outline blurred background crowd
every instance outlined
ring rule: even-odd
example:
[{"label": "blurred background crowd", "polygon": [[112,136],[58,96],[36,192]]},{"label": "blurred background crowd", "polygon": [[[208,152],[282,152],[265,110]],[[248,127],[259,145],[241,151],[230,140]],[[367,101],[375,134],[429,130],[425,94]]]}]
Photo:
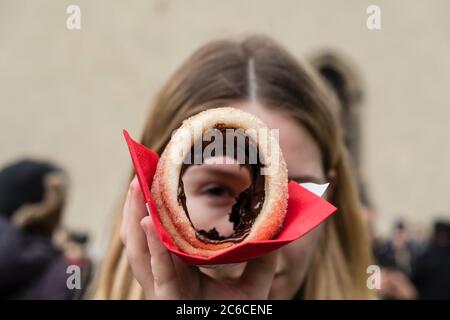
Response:
[{"label": "blurred background crowd", "polygon": [[[450,3],[443,1],[426,2],[376,1],[382,11],[382,30],[370,31],[365,26],[369,1],[273,1],[217,2],[197,1],[187,4],[168,0],[136,1],[127,5],[118,1],[76,1],[82,12],[82,30],[68,31],[65,26],[67,1],[57,2],[40,0],[32,3],[25,1],[1,1],[0,6],[0,118],[2,122],[0,134],[0,299],[77,299],[82,297],[104,252],[114,214],[130,170],[130,164],[120,130],[124,127],[138,131],[150,100],[168,73],[194,48],[206,40],[252,32],[268,34],[286,44],[298,57],[309,61],[337,96],[342,108],[341,121],[359,189],[362,211],[370,231],[375,262],[381,269],[381,288],[377,289],[379,299],[450,299],[450,232],[449,163],[450,157],[448,121],[450,117],[448,86],[450,82],[450,20],[444,14],[450,10]],[[80,290],[68,290],[66,282],[68,265],[79,265],[82,277]]]}]

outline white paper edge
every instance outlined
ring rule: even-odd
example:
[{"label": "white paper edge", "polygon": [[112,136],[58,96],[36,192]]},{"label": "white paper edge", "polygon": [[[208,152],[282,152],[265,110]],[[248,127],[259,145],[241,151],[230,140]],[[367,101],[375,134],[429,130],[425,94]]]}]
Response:
[{"label": "white paper edge", "polygon": [[300,185],[309,191],[320,197],[322,197],[329,185],[329,183],[322,184],[310,183],[299,183]]}]

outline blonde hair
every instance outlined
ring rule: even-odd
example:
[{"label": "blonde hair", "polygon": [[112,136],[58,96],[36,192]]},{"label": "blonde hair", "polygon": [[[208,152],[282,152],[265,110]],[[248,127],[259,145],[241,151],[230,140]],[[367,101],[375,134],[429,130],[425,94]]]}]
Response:
[{"label": "blonde hair", "polygon": [[[256,99],[265,107],[289,113],[312,134],[322,152],[324,173],[334,169],[337,177],[330,201],[338,208],[338,212],[325,222],[319,245],[314,254],[313,260],[307,274],[300,298],[311,299],[363,299],[372,297],[366,285],[366,268],[371,262],[370,246],[364,224],[360,215],[356,189],[348,164],[347,154],[338,123],[338,107],[336,101],[318,76],[309,65],[300,63],[272,39],[260,36],[251,36],[242,41],[222,40],[210,42],[195,52],[175,73],[168,81],[159,94],[144,129],[140,142],[160,154],[169,140],[172,131],[179,127],[184,119],[205,109],[229,105],[233,102],[252,99]],[[119,235],[120,216],[119,214],[110,246],[100,270],[94,298],[101,299],[137,299],[144,298],[141,288],[133,276]]]}]

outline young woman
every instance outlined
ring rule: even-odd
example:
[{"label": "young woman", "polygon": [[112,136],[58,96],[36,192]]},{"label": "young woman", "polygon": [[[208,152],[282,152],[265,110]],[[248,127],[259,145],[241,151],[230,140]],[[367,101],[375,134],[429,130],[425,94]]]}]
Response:
[{"label": "young woman", "polygon": [[[135,179],[131,182],[122,214],[118,218],[112,241],[101,269],[94,297],[98,299],[278,299],[364,299],[373,297],[366,285],[366,269],[371,262],[370,247],[359,210],[357,194],[348,164],[347,154],[338,124],[337,106],[335,100],[318,76],[308,65],[300,63],[277,43],[267,37],[253,36],[242,41],[222,40],[209,43],[197,50],[174,74],[160,92],[144,129],[141,143],[161,154],[173,131],[180,126],[183,120],[208,108],[231,106],[254,114],[266,123],[268,127],[279,129],[280,145],[288,167],[289,179],[301,182],[332,183],[326,198],[339,209],[331,218],[302,238],[270,254],[246,263],[209,269],[187,266],[165,249],[154,230],[151,218],[146,216],[142,195]],[[214,186],[198,195],[205,199],[205,205],[214,206],[226,193]],[[223,181],[221,188],[234,188],[231,182]],[[208,183],[199,175],[197,183]]]}]

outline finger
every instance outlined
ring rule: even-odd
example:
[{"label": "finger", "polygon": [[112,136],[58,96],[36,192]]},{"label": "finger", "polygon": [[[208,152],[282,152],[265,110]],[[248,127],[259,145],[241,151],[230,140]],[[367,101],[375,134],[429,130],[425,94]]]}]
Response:
[{"label": "finger", "polygon": [[248,262],[247,267],[244,272],[241,279],[240,284],[241,289],[245,290],[253,296],[256,294],[263,297],[267,297],[275,274],[278,251],[275,251],[271,253],[257,258]]},{"label": "finger", "polygon": [[140,221],[146,214],[145,202],[137,180],[135,177],[130,185],[130,189],[123,215],[124,223],[123,222],[126,255],[134,276],[144,290],[148,298],[153,294],[153,277],[151,269],[151,259],[145,235],[140,225]]},{"label": "finger", "polygon": [[131,182],[130,185],[128,189],[126,198],[124,204],[122,212],[122,218],[120,228],[120,238],[123,244],[126,245],[127,223],[127,212],[129,211],[129,207],[131,190]]},{"label": "finger", "polygon": [[130,194],[129,205],[125,213],[126,219],[126,236],[128,244],[127,245],[132,251],[132,253],[141,254],[145,254],[149,252],[147,245],[146,237],[141,227],[140,222],[147,214],[144,197],[140,188],[139,183],[136,177],[132,181],[130,185]]},{"label": "finger", "polygon": [[148,216],[142,219],[141,224],[145,232],[147,238],[147,242],[151,257],[151,265],[154,281],[154,291],[157,299],[181,299],[182,296],[176,270],[170,253],[164,246],[160,240],[158,235],[154,227],[153,222],[150,216]]}]

